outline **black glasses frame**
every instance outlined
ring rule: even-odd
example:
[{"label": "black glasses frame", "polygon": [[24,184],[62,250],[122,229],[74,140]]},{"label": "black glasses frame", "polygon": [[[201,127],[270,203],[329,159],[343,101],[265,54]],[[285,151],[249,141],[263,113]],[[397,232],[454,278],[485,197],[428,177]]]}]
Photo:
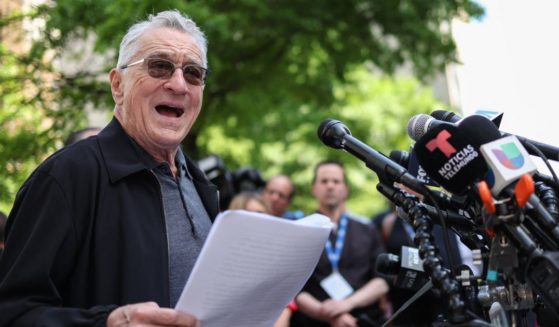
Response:
[{"label": "black glasses frame", "polygon": [[[134,62],[120,66],[119,69],[124,69],[144,63],[146,63],[147,67],[148,73],[151,77],[158,79],[170,79],[176,69],[180,68],[183,73],[183,77],[188,83],[192,85],[201,86],[205,85],[207,78],[210,73],[209,69],[196,64],[186,64],[182,66],[175,65],[172,61],[162,58],[143,58]],[[156,68],[150,67],[151,64],[156,62],[168,64],[173,69],[163,69],[164,74],[157,74],[155,71]],[[192,68],[201,70],[203,77],[201,78],[195,76],[187,72],[187,70]]]}]

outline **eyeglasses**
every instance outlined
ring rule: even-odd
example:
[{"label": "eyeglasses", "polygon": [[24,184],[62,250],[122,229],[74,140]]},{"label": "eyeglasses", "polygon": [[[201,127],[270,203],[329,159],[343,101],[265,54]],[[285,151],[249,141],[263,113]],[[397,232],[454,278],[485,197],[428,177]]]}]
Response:
[{"label": "eyeglasses", "polygon": [[187,64],[181,67],[168,60],[160,58],[146,58],[118,67],[121,69],[125,69],[140,64],[144,63],[147,65],[148,73],[151,77],[158,79],[170,79],[178,67],[182,70],[184,79],[190,84],[200,86],[204,85],[209,71],[205,68],[195,64]]}]

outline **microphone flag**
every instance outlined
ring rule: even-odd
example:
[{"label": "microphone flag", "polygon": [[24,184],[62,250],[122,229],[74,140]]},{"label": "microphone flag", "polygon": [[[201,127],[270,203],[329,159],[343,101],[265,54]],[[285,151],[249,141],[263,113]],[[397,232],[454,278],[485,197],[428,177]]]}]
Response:
[{"label": "microphone flag", "polygon": [[415,144],[414,149],[420,164],[430,177],[450,192],[457,194],[463,193],[476,179],[484,177],[488,168],[483,158],[479,152],[479,145],[474,143],[469,136],[456,125],[448,123],[444,123],[433,127],[420,139]]},{"label": "microphone flag", "polygon": [[491,173],[488,176],[487,181],[494,195],[498,195],[506,186],[519,179],[522,175],[527,174],[531,175],[538,169],[531,159],[528,153],[519,141],[517,137],[511,135],[483,145],[479,148],[482,154],[490,168]]}]

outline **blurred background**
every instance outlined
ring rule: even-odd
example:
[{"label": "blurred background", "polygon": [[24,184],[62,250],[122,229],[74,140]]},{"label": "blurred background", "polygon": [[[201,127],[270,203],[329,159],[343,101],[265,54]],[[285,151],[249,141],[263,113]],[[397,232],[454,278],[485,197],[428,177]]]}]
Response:
[{"label": "blurred background", "polygon": [[71,132],[87,126],[103,127],[112,117],[113,104],[108,83],[108,72],[115,64],[120,39],[129,25],[151,13],[174,8],[189,14],[206,33],[209,41],[209,65],[212,72],[206,85],[202,113],[183,145],[189,157],[205,162],[213,174],[246,177],[256,180],[255,173],[265,179],[282,172],[294,179],[297,189],[293,207],[308,213],[314,210],[310,189],[313,166],[322,159],[338,159],[346,164],[352,190],[348,206],[353,212],[370,217],[387,206],[383,198],[375,192],[376,176],[364,164],[348,154],[325,147],[316,136],[317,126],[326,118],[339,119],[351,129],[352,134],[377,150],[387,154],[392,150],[408,150],[411,143],[405,132],[408,121],[413,115],[438,109],[453,110],[464,116],[480,109],[504,112],[501,129],[558,146],[557,133],[552,133],[557,101],[554,97],[558,71],[556,38],[552,33],[558,30],[554,1],[386,0],[290,0],[201,0],[197,1],[159,0],[62,0],[56,1],[0,0],[0,211],[9,212],[16,192],[38,163],[60,148]]}]

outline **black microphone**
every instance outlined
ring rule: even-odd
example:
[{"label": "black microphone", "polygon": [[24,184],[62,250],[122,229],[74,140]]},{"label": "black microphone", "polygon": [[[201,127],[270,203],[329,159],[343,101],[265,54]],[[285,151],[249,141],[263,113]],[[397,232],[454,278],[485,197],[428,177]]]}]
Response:
[{"label": "black microphone", "polygon": [[[559,161],[559,148],[554,146],[543,143],[533,140],[517,135],[505,132],[501,132],[502,136],[507,136],[512,135],[516,136],[525,147],[530,154],[538,156],[539,154],[532,150],[530,146],[526,146],[526,143],[530,144],[534,146],[542,152],[547,158],[555,161]],[[437,114],[433,115],[434,111],[432,114],[433,118],[438,119],[442,121],[455,122],[457,116],[459,121],[461,118],[453,113],[450,112],[446,115],[439,113],[445,110],[436,110]]]},{"label": "black microphone", "polygon": [[407,167],[407,171],[421,182],[426,185],[433,186],[440,186],[433,180],[432,180],[419,163],[416,155],[412,147],[410,152],[399,150],[394,150],[390,152],[389,157],[392,160],[403,167]]},{"label": "black microphone", "polygon": [[477,115],[473,115],[462,119],[458,125],[459,127],[478,147],[496,140],[502,137],[499,131],[492,121],[487,118],[483,116]]},{"label": "black microphone", "polygon": [[410,157],[410,153],[406,151],[398,150],[392,150],[389,155],[389,158],[395,162],[396,163],[404,167],[408,166],[409,164]]},{"label": "black microphone", "polygon": [[[427,214],[432,218],[434,223],[438,224],[442,224],[443,221],[459,230],[471,230],[476,227],[474,221],[468,217],[454,212],[453,204],[452,200],[444,199],[440,193],[430,190],[433,192],[434,200],[439,205],[446,208],[450,208],[450,210],[442,210],[438,211],[435,207],[431,206],[433,202],[426,203],[422,203],[422,207],[425,209]],[[396,195],[397,197],[398,192],[394,187],[381,183],[377,184],[377,190],[384,196],[392,202],[394,202]],[[396,207],[398,216],[407,221],[411,221],[412,220],[406,212],[399,207]]]},{"label": "black microphone", "polygon": [[419,162],[429,176],[450,192],[457,194],[462,194],[479,179],[483,178],[487,174],[488,166],[479,150],[481,145],[499,138],[500,134],[495,126],[487,118],[473,115],[464,119],[457,125],[446,123],[439,124],[429,129],[426,134],[417,141],[414,147]]},{"label": "black microphone", "polygon": [[[430,129],[443,125],[443,126],[449,124],[455,126],[462,123],[463,119],[451,112],[444,112],[449,114],[445,115],[443,114],[439,114],[443,110],[435,111],[431,114],[436,116],[431,116],[424,114],[419,114],[414,116],[409,120],[407,128],[408,133],[409,137],[415,141],[417,141],[425,135]],[[476,117],[480,117],[491,122],[496,127],[495,123],[491,121],[487,118],[483,116],[479,115],[473,115],[466,118]],[[435,117],[441,117],[446,120],[440,120]],[[478,134],[476,133],[472,133],[472,137]],[[479,120],[474,120],[475,122],[479,122]]]},{"label": "black microphone", "polygon": [[389,253],[382,253],[378,255],[376,262],[376,271],[383,275],[396,276],[394,283],[396,287],[414,290],[420,289],[428,280],[428,278],[423,269],[423,262],[420,257],[418,249],[405,246],[401,246],[401,255],[399,256]]},{"label": "black microphone", "polygon": [[360,159],[371,169],[380,176],[387,176],[393,181],[400,183],[419,193],[424,194],[428,192],[425,186],[405,169],[381,153],[373,149],[364,143],[352,136],[348,128],[340,121],[331,119],[327,119],[320,124],[317,132],[319,139],[326,145],[336,149],[343,149]]},{"label": "black microphone", "polygon": [[438,120],[454,123],[456,123],[462,119],[462,118],[453,112],[445,110],[435,110],[429,115],[432,117]]}]

